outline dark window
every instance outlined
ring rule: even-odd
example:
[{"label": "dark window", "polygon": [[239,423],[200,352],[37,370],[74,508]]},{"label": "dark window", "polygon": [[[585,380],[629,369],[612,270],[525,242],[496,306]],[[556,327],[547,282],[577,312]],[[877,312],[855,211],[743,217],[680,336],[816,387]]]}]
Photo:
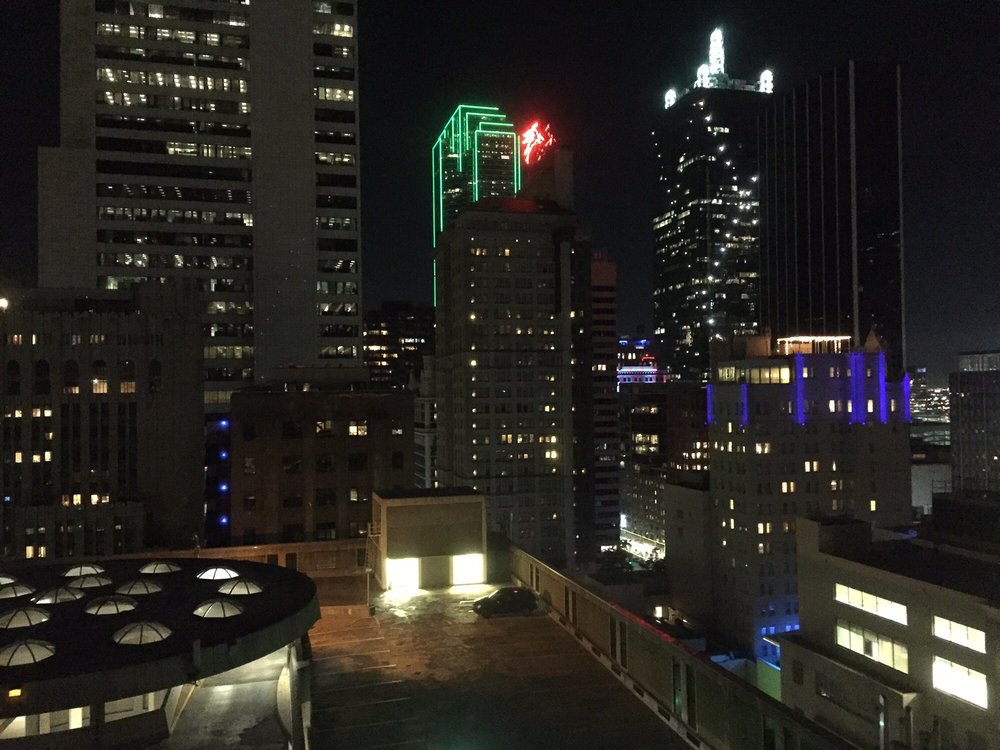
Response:
[{"label": "dark window", "polygon": [[316,540],[334,540],[337,538],[336,529],[336,523],[332,522],[328,523],[316,524]]},{"label": "dark window", "polygon": [[243,508],[246,510],[251,510],[255,508],[256,504],[256,499],[255,495],[249,494],[245,494],[243,500]]},{"label": "dark window", "polygon": [[157,393],[161,391],[162,387],[162,366],[158,359],[154,359],[150,361],[148,370],[149,376],[149,380],[148,389],[149,393]]},{"label": "dark window", "polygon": [[287,439],[292,438],[298,438],[302,437],[302,428],[299,422],[292,420],[283,421],[282,430],[282,437]]},{"label": "dark window", "polygon": [[350,453],[348,459],[348,470],[357,471],[366,469],[368,457],[367,453]]},{"label": "dark window", "polygon": [[334,488],[317,488],[315,496],[317,506],[331,506],[335,504],[336,500],[335,492]]},{"label": "dark window", "polygon": [[315,460],[316,472],[321,473],[328,473],[334,471],[334,460],[332,454],[318,454]]},{"label": "dark window", "polygon": [[349,531],[348,536],[351,538],[356,538],[360,536],[360,527],[359,522],[355,521],[351,521],[349,524]]},{"label": "dark window", "polygon": [[301,456],[284,456],[282,460],[282,469],[284,474],[299,474],[302,470],[302,460]]},{"label": "dark window", "polygon": [[64,363],[63,372],[63,393],[68,394],[79,393],[79,382],[80,378],[79,371],[79,364],[74,360],[69,360]]},{"label": "dark window", "polygon": [[244,457],[244,475],[251,476],[256,474],[256,468],[255,457]]},{"label": "dark window", "polygon": [[6,368],[6,395],[16,395],[20,394],[20,365],[15,361],[8,361]]},{"label": "dark window", "polygon": [[303,503],[303,499],[301,495],[295,495],[284,497],[282,503],[283,507],[288,508],[297,508],[302,507]]},{"label": "dark window", "polygon": [[804,681],[804,670],[802,662],[798,660],[793,660],[792,666],[793,682],[798,685],[802,685]]},{"label": "dark window", "polygon": [[333,434],[334,426],[333,420],[317,420],[315,424],[316,436],[328,436]]},{"label": "dark window", "polygon": [[391,463],[393,469],[404,469],[404,453],[400,451],[395,451],[392,455]]},{"label": "dark window", "polygon": [[51,389],[50,376],[50,368],[47,360],[38,360],[35,364],[35,372],[34,393],[37,395],[48,395]]},{"label": "dark window", "polygon": [[[305,540],[304,528],[302,524],[287,524],[283,526],[282,537],[282,542],[300,542]],[[275,563],[277,563],[277,559],[275,559]]]}]

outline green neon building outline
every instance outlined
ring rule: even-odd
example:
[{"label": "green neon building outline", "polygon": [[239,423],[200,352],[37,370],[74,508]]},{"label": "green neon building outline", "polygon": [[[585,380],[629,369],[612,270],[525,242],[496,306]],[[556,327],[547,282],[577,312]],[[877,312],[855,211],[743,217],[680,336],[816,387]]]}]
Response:
[{"label": "green neon building outline", "polygon": [[[432,247],[437,247],[439,234],[444,230],[446,221],[445,208],[445,166],[454,158],[464,191],[471,187],[473,201],[479,200],[480,194],[479,177],[479,135],[508,137],[512,138],[513,180],[513,194],[521,190],[522,174],[520,159],[520,138],[506,114],[494,105],[459,104],[448,119],[433,145],[431,152],[432,192]],[[437,305],[437,265],[433,260],[433,305]],[[467,155],[472,157],[472,180],[466,179]]]}]

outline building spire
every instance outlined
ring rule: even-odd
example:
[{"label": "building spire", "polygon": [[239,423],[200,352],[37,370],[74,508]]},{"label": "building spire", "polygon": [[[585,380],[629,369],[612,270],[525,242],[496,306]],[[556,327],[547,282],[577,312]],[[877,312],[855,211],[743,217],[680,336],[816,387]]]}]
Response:
[{"label": "building spire", "polygon": [[722,28],[716,28],[712,33],[710,37],[709,62],[709,73],[712,75],[725,75],[725,56],[723,36]]}]

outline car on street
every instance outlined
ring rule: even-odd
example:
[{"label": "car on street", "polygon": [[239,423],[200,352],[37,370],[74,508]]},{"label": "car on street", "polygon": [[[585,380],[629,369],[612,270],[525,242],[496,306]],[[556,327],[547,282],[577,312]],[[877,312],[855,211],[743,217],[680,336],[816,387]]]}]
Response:
[{"label": "car on street", "polygon": [[475,600],[473,604],[473,611],[485,618],[496,615],[522,613],[530,613],[536,610],[538,606],[537,599],[531,590],[520,587],[502,587],[488,595]]}]

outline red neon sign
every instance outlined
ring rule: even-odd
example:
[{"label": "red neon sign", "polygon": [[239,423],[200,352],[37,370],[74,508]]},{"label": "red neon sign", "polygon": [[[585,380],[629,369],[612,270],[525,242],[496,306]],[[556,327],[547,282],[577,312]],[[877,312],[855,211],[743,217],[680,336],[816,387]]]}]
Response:
[{"label": "red neon sign", "polygon": [[524,163],[528,165],[538,162],[548,148],[555,143],[555,139],[551,132],[549,123],[541,129],[540,122],[536,120],[521,134],[522,152]]}]

